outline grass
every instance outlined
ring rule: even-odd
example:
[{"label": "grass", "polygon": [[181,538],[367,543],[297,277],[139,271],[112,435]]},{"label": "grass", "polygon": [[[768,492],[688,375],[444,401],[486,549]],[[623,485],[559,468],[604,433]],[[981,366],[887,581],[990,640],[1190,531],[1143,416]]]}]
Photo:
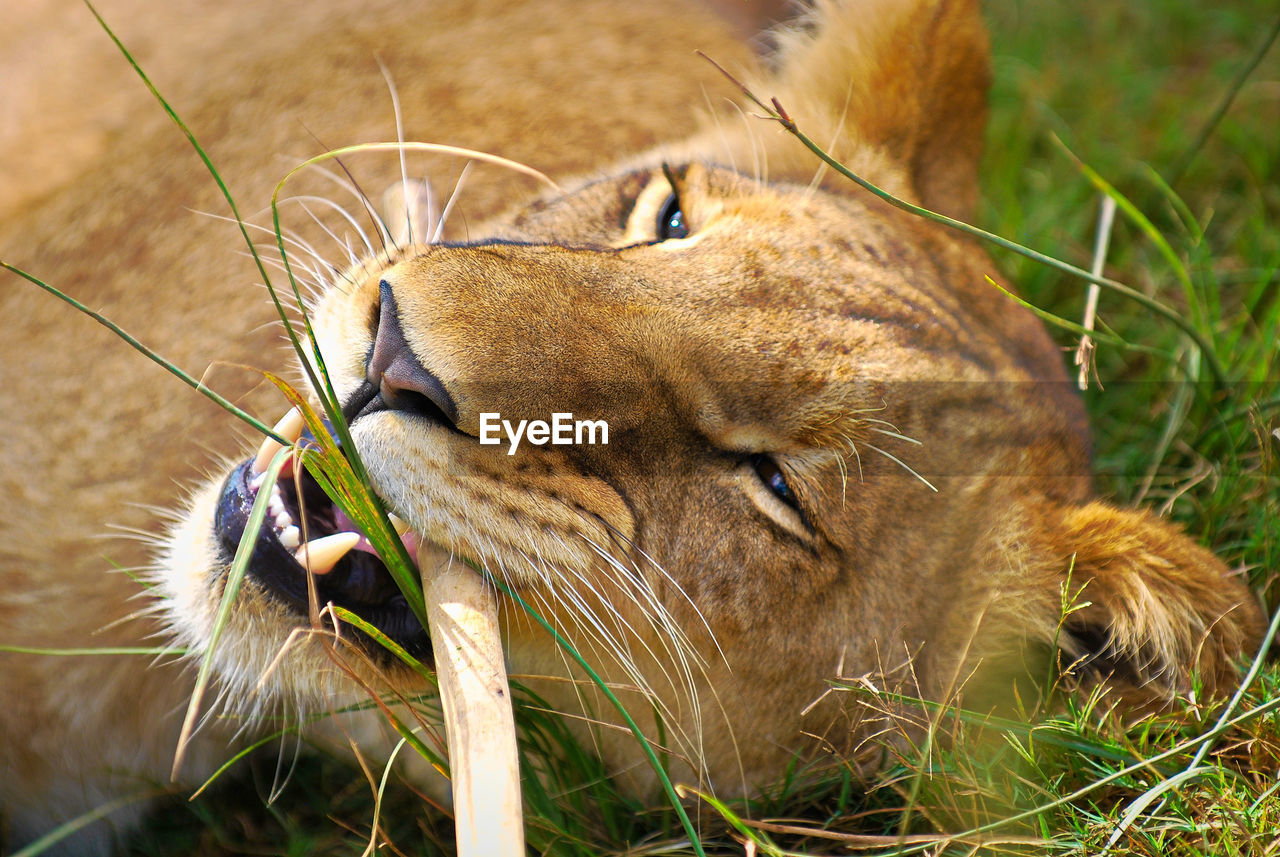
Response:
[{"label": "grass", "polygon": [[[1099,490],[1116,501],[1165,510],[1275,601],[1274,579],[1280,512],[1280,367],[1276,366],[1280,318],[1280,150],[1274,117],[1280,114],[1280,49],[1263,59],[1203,146],[1195,148],[1199,133],[1278,14],[1273,2],[1238,2],[1213,8],[1188,0],[1144,4],[1093,2],[1081,5],[990,0],[986,10],[992,26],[996,76],[980,226],[1087,269],[1100,195],[1071,155],[1086,164],[1143,214],[1146,224],[1120,216],[1113,232],[1106,272],[1174,310],[1222,362],[1225,390],[1206,383],[1183,330],[1138,304],[1103,292],[1099,316],[1106,328],[1142,350],[1099,345],[1096,381],[1085,394],[1096,430]],[[1268,661],[1234,708],[1191,705],[1126,724],[1107,714],[1106,699],[1082,698],[1033,725],[982,722],[955,710],[938,711],[939,740],[918,747],[904,741],[880,748],[891,760],[885,774],[869,785],[859,781],[849,760],[835,759],[788,773],[773,791],[745,806],[699,805],[702,844],[710,854],[742,854],[747,839],[759,853],[971,853],[1260,854],[1280,849],[1280,731],[1276,718],[1280,671]],[[303,757],[282,794],[269,803],[289,741],[250,757],[195,802],[176,795],[119,852],[127,855],[361,854],[376,817],[395,854],[448,854],[453,836],[446,818],[422,812],[421,798],[394,780],[380,797],[362,773],[341,762]],[[558,853],[693,853],[671,808],[641,806],[614,791],[594,759],[569,742],[562,722],[523,705],[525,766],[546,770],[551,778],[529,794],[531,845]],[[1020,256],[995,249],[1001,276],[1042,309],[1068,320],[1081,318],[1085,283]],[[893,706],[884,695],[846,686],[872,706]],[[984,832],[939,839],[937,834],[984,828]],[[1222,718],[1212,740],[1195,743]]]}]

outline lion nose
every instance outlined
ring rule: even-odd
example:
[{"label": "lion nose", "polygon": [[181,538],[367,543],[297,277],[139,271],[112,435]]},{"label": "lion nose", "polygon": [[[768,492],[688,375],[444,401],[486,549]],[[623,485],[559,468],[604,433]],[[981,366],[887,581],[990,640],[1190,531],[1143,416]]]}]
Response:
[{"label": "lion nose", "polygon": [[450,424],[456,424],[457,408],[442,381],[424,366],[407,343],[394,294],[389,284],[385,280],[380,283],[381,306],[373,351],[367,365],[367,381],[376,390],[386,408],[439,418],[442,414]]}]

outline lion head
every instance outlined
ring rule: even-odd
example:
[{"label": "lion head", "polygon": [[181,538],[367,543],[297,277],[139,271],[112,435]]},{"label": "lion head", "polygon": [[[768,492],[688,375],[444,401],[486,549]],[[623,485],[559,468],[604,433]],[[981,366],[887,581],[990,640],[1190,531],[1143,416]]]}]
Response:
[{"label": "lion head", "polygon": [[[990,287],[991,262],[970,242],[861,193],[773,127],[732,125],[716,112],[704,128],[524,204],[459,242],[411,243],[378,254],[330,282],[311,312],[321,356],[376,494],[438,562],[469,562],[510,588],[598,662],[600,672],[654,703],[692,768],[722,789],[760,785],[798,750],[804,712],[838,670],[861,675],[908,658],[913,692],[942,697],[983,661],[1055,646],[1136,693],[1161,695],[1184,687],[1193,668],[1212,684],[1256,638],[1258,615],[1246,592],[1210,554],[1153,517],[1091,501],[1089,432],[1056,350],[1035,318]],[[823,5],[801,27],[783,34],[774,71],[754,81],[861,175],[911,201],[963,217],[972,204],[986,75],[984,38],[972,3]],[[298,558],[300,521],[315,539],[349,531],[352,545],[365,540],[305,475],[275,503],[280,515],[260,536],[223,671],[257,676],[308,607],[308,574]],[[188,581],[173,621],[196,647],[255,494],[257,466],[247,460],[204,492],[173,540],[167,573]],[[312,581],[319,599],[355,609],[412,652],[426,655],[430,643],[374,553],[357,548]],[[510,657],[514,671],[536,677],[567,673],[553,641],[508,601]],[[300,652],[278,689],[301,699],[331,693],[323,663]],[[589,693],[561,683],[538,688],[570,708]],[[626,741],[603,740],[613,764],[628,764]]]}]

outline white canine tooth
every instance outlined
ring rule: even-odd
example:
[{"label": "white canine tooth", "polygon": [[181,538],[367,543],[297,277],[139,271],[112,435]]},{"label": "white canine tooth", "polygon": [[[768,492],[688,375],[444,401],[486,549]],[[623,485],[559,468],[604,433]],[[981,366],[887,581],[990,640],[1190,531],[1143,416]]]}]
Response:
[{"label": "white canine tooth", "polygon": [[294,407],[287,412],[273,428],[276,433],[294,443],[300,438],[305,427],[305,420],[302,413],[298,408]]},{"label": "white canine tooth", "polygon": [[361,537],[357,532],[342,532],[312,540],[304,544],[294,552],[295,559],[313,574],[322,575],[328,573],[340,559],[356,546]]},{"label": "white canine tooth", "polygon": [[[273,426],[274,433],[294,443],[300,438],[305,425],[305,421],[301,412],[295,406]],[[274,456],[285,447],[272,437],[266,437],[260,446],[253,463],[251,472],[256,474],[265,472]]]},{"label": "white canine tooth", "polygon": [[251,472],[255,474],[259,487],[261,484],[261,476],[267,469],[275,455],[285,447],[272,438],[267,436],[261,444],[251,467]]},{"label": "white canine tooth", "polygon": [[279,539],[280,544],[285,548],[289,550],[293,550],[300,546],[300,529],[296,526],[286,526],[280,534]]},{"label": "white canine tooth", "polygon": [[406,521],[393,513],[388,513],[388,517],[389,521],[398,535],[402,535],[411,528],[410,524]]}]

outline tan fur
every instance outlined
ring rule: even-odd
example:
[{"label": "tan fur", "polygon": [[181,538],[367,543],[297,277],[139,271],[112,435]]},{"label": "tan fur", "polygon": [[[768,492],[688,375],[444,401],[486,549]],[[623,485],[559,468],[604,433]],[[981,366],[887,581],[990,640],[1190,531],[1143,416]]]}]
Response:
[{"label": "tan fur", "polygon": [[[1221,687],[1258,640],[1260,614],[1248,591],[1214,556],[1154,517],[1090,500],[1088,429],[1055,349],[1037,322],[986,285],[991,262],[970,243],[880,204],[825,170],[785,134],[726,103],[736,92],[692,51],[698,47],[786,106],[802,127],[866,177],[902,196],[962,217],[972,211],[987,78],[985,34],[971,2],[819,2],[808,26],[786,34],[766,71],[716,17],[681,2],[576,6],[509,2],[199,5],[150,31],[125,0],[102,7],[205,145],[246,209],[262,205],[286,168],[323,147],[395,137],[388,94],[374,57],[385,62],[405,109],[407,137],[488,150],[535,165],[568,189],[563,196],[489,166],[474,170],[445,238],[473,245],[414,246],[377,254],[330,287],[313,311],[327,363],[344,398],[364,379],[382,280],[392,288],[413,356],[443,381],[458,409],[456,432],[387,410],[355,420],[352,433],[382,498],[448,558],[480,562],[546,610],[612,680],[649,689],[623,695],[634,710],[660,709],[683,776],[730,795],[768,785],[830,712],[801,715],[835,674],[874,672],[911,654],[916,691],[942,697],[981,660],[1029,643],[1096,660],[1135,702],[1188,690],[1193,667],[1206,687]],[[0,407],[17,420],[7,428],[0,549],[0,644],[45,647],[143,645],[172,638],[201,652],[222,580],[210,520],[227,466],[253,449],[227,416],[49,297],[13,280],[0,297],[6,328]],[[216,363],[211,383],[268,419],[284,406],[235,363],[277,370],[289,362],[232,228],[186,210],[224,211],[188,146],[144,94],[95,109],[96,93],[140,87],[79,20],[74,44],[94,45],[91,57],[49,101],[85,120],[41,152],[39,112],[27,107],[20,137],[0,138],[0,164],[30,163],[0,208],[0,244],[9,260],[74,293],[192,372]],[[185,661],[0,655],[0,686],[11,689],[0,717],[0,800],[18,841],[167,772],[191,678]],[[324,706],[359,696],[321,644],[298,644],[260,693],[254,687],[293,630],[308,624],[250,582],[216,657],[220,689],[232,711]],[[541,420],[560,410],[610,422],[608,447],[482,447],[474,441],[481,411]],[[535,676],[573,675],[546,636],[509,604],[511,670]],[[643,790],[652,786],[630,739],[605,729],[594,737],[611,769]],[[800,500],[803,521],[771,495],[745,462],[752,453],[774,454]],[[652,223],[668,192],[664,163],[675,178],[691,237],[653,244]],[[592,692],[532,681],[563,708],[610,718]],[[227,734],[212,722],[192,750],[191,777],[226,755]],[[351,159],[351,168],[372,196],[395,181],[395,160]],[[438,188],[448,188],[460,164],[436,157],[425,162]],[[404,687],[408,678],[355,662],[364,678]],[[151,594],[112,568],[151,567]],[[152,542],[104,537],[115,528],[139,530]]]}]

